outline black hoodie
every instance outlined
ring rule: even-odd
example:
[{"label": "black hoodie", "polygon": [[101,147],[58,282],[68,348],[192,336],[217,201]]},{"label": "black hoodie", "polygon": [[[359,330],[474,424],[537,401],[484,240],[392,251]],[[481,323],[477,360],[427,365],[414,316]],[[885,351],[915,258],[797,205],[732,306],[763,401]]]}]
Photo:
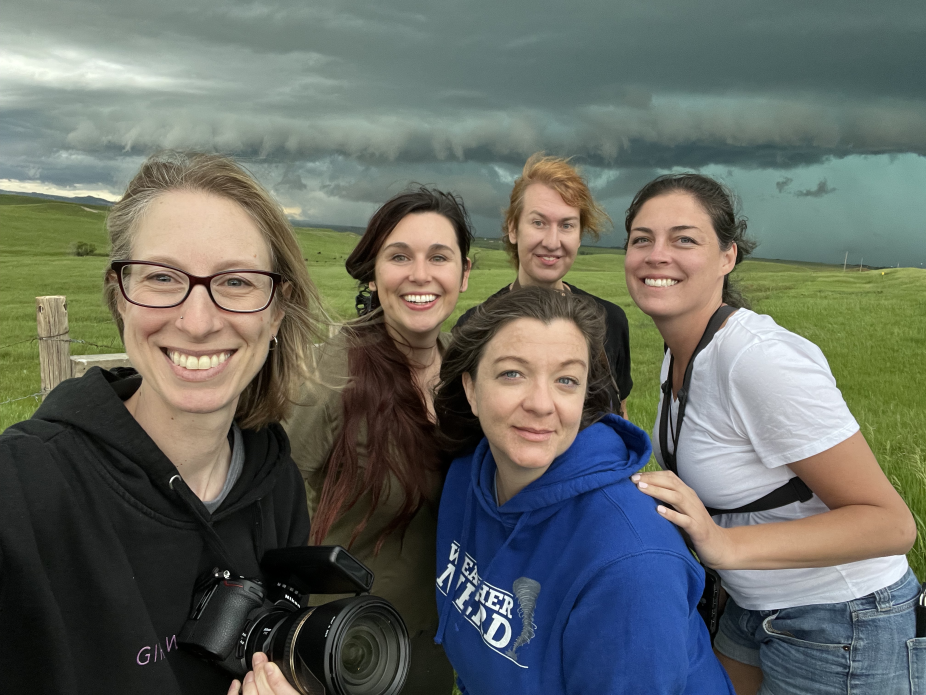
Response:
[{"label": "black hoodie", "polygon": [[0,693],[120,693],[161,695],[226,693],[232,676],[176,647],[176,636],[187,617],[195,582],[201,573],[224,564],[204,540],[210,526],[219,535],[238,574],[258,576],[258,560],[266,549],[306,544],[309,532],[304,487],[283,430],[277,425],[243,433],[245,459],[241,477],[212,516],[178,477],[177,470],[122,404],[138,387],[142,380],[94,369],[81,378],[68,380],[51,392],[32,419],[13,425],[0,436]]}]

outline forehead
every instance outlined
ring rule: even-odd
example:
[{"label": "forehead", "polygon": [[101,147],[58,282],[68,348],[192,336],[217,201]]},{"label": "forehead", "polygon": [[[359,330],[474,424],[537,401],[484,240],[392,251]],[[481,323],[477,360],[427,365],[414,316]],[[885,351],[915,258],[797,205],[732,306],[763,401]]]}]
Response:
[{"label": "forehead", "polygon": [[242,206],[227,198],[199,191],[169,191],[160,195],[151,202],[136,226],[133,241],[132,257],[141,260],[157,260],[176,264],[190,271],[196,270],[204,272],[213,268],[220,268],[241,263],[246,267],[270,269],[271,257],[270,246],[255,222]]},{"label": "forehead", "polygon": [[544,183],[533,183],[526,188],[524,193],[522,214],[528,214],[532,212],[540,212],[549,217],[559,219],[569,217],[580,217],[580,212],[579,208],[566,204],[559,192]]},{"label": "forehead", "polygon": [[548,323],[532,318],[521,318],[510,322],[501,327],[486,347],[480,363],[490,362],[503,357],[512,356],[536,366],[553,367],[564,362],[578,359],[588,364],[588,347],[584,336],[574,322],[563,319],[556,319]]},{"label": "forehead", "polygon": [[696,227],[704,231],[713,231],[713,222],[701,203],[692,195],[685,192],[675,191],[657,196],[645,202],[640,208],[632,224],[632,228],[643,226],[651,228],[655,226],[665,227],[684,226]]},{"label": "forehead", "polygon": [[401,244],[416,249],[427,248],[436,244],[446,246],[459,252],[459,244],[454,226],[447,218],[440,214],[434,212],[410,213],[401,219],[384,241],[381,250],[392,244]]}]

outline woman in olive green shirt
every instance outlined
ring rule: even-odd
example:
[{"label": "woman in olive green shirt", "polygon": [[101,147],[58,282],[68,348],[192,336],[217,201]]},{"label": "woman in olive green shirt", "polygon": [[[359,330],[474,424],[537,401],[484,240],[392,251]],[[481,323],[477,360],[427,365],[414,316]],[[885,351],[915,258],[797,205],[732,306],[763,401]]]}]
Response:
[{"label": "woman in olive green shirt", "polygon": [[307,384],[292,417],[284,424],[292,442],[293,457],[303,474],[313,526],[312,543],[345,546],[375,573],[372,593],[390,601],[403,616],[411,639],[411,668],[403,694],[450,695],[454,674],[440,647],[432,644],[437,625],[434,582],[437,508],[445,472],[435,440],[432,389],[438,380],[442,353],[450,337],[440,327],[454,310],[459,293],[466,290],[470,266],[467,256],[473,234],[462,202],[453,195],[423,187],[394,196],[374,214],[363,237],[347,260],[346,268],[362,287],[358,302],[359,319],[349,324],[319,350],[316,381]]}]

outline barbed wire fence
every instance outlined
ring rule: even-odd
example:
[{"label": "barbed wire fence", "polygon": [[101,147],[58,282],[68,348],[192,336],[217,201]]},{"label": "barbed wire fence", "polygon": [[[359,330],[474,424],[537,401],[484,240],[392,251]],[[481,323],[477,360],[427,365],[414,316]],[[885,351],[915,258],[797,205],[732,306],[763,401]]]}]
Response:
[{"label": "barbed wire fence", "polygon": [[[6,349],[27,343],[36,343],[40,341],[75,343],[107,350],[111,350],[117,347],[115,339],[108,345],[104,345],[84,340],[60,337],[64,333],[53,336],[36,336],[11,343],[6,345],[0,346],[0,350]],[[23,396],[11,398],[4,401],[0,402],[0,406],[31,398],[39,401],[44,393],[40,392]]]}]

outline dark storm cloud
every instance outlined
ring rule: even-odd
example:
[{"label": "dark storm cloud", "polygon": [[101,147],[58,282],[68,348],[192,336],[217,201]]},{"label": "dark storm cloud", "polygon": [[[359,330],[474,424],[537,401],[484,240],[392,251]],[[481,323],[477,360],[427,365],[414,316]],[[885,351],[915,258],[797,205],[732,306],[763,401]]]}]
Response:
[{"label": "dark storm cloud", "polygon": [[807,189],[795,191],[793,195],[797,197],[802,197],[821,198],[834,192],[838,189],[829,186],[827,180],[823,178],[814,189]]},{"label": "dark storm cloud", "polygon": [[392,5],[344,2],[105,2],[13,0],[0,33],[4,119],[13,123],[19,138],[45,146],[104,154],[176,146],[227,150],[285,160],[317,159],[335,153],[373,163],[384,161],[431,162],[445,160],[517,163],[536,149],[580,155],[601,166],[695,167],[713,163],[791,166],[833,155],[884,152],[926,152],[926,90],[920,41],[926,16],[917,2],[895,2],[886,7],[867,3],[721,2],[582,2],[564,12],[551,3],[399,3]]},{"label": "dark storm cloud", "polygon": [[793,182],[793,178],[789,177],[784,177],[776,182],[775,185],[779,193],[783,193],[784,191],[788,189]]},{"label": "dark storm cloud", "polygon": [[411,182],[434,183],[460,193],[486,230],[494,231],[511,183],[528,155],[536,151],[572,156],[584,166],[597,196],[619,209],[641,184],[664,170],[719,165],[749,170],[795,170],[858,155],[926,153],[926,15],[919,0],[872,3],[859,0],[767,1],[583,0],[566,6],[548,0],[435,3],[423,0],[372,3],[353,0],[219,2],[215,0],[7,0],[0,37],[0,179],[39,180],[50,185],[122,188],[143,155],[160,148],[220,150],[245,159],[297,217],[360,225],[379,202]]}]

